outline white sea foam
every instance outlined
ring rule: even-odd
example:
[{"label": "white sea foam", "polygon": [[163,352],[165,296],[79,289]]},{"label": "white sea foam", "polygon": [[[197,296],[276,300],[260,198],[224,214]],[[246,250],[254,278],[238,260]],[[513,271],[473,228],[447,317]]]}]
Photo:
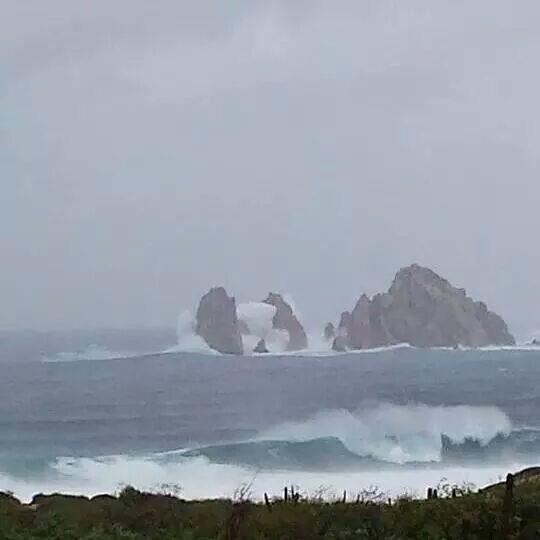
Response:
[{"label": "white sea foam", "polygon": [[99,361],[100,360],[108,360],[133,357],[138,355],[138,353],[130,352],[111,351],[98,345],[90,345],[83,350],[70,352],[63,352],[59,353],[54,356],[44,356],[40,359],[45,362],[71,362],[91,360]]},{"label": "white sea foam", "polygon": [[174,346],[167,349],[162,352],[170,353],[188,352],[202,354],[208,354],[215,355],[220,353],[210,348],[206,342],[201,337],[195,333],[195,325],[192,313],[188,310],[184,310],[179,315],[177,323],[177,344]]},{"label": "white sea foam", "polygon": [[423,496],[428,486],[436,486],[443,477],[451,484],[471,483],[479,487],[498,481],[511,471],[516,471],[531,465],[530,463],[509,463],[505,465],[473,468],[456,466],[419,469],[406,468],[389,471],[384,470],[340,473],[295,471],[257,472],[236,466],[212,464],[202,457],[171,463],[164,463],[150,459],[117,456],[103,459],[62,459],[54,463],[55,475],[40,477],[33,480],[24,480],[0,473],[2,489],[11,491],[24,501],[29,501],[34,494],[59,492],[92,496],[102,493],[114,493],[127,484],[142,490],[175,492],[188,499],[196,499],[218,497],[232,497],[244,485],[250,485],[250,491],[254,499],[260,500],[265,492],[272,496],[280,496],[285,485],[298,485],[303,493],[314,494],[322,487],[327,488],[326,496],[331,497],[333,492],[339,494],[346,490],[351,496],[374,485],[391,497],[406,493]]},{"label": "white sea foam", "polygon": [[242,321],[246,323],[252,335],[265,339],[272,328],[272,321],[277,309],[269,304],[262,302],[246,302],[238,305],[237,310],[238,318]]},{"label": "white sea foam", "polygon": [[368,456],[385,461],[397,463],[439,461],[441,457],[443,434],[455,443],[462,443],[469,439],[477,440],[482,444],[486,444],[499,434],[509,435],[512,427],[509,418],[501,411],[494,407],[474,407],[466,406],[444,407],[432,407],[424,405],[399,406],[387,404],[383,404],[374,407],[351,412],[344,410],[323,411],[303,422],[289,422],[268,430],[260,434],[260,439],[304,441],[327,437],[339,438],[349,450],[361,456]]},{"label": "white sea foam", "polygon": [[381,347],[366,349],[352,349],[345,351],[334,351],[331,347],[331,343],[325,341],[323,337],[315,334],[309,334],[308,337],[309,348],[297,351],[289,351],[274,353],[272,354],[283,356],[321,357],[351,355],[356,355],[382,353],[395,350],[406,349],[412,349],[413,347],[407,343],[403,343]]},{"label": "white sea foam", "polygon": [[237,310],[239,320],[246,324],[251,334],[243,335],[244,354],[251,354],[254,349],[258,344],[259,340],[264,339],[268,350],[272,353],[278,354],[283,352],[286,348],[289,338],[288,331],[273,329],[273,321],[276,311],[274,306],[261,302],[246,302],[238,305]]}]

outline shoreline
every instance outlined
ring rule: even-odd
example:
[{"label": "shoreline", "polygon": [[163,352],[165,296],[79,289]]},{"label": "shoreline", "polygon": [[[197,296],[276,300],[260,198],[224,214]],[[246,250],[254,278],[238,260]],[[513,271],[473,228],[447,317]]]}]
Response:
[{"label": "shoreline", "polygon": [[486,538],[533,538],[540,527],[540,468],[536,467],[508,475],[505,482],[488,486],[478,491],[448,485],[428,489],[427,498],[413,498],[407,495],[387,500],[374,490],[353,495],[346,492],[331,500],[325,500],[321,494],[305,497],[293,486],[284,487],[282,496],[272,498],[266,494],[261,502],[251,501],[250,485],[238,490],[235,499],[212,499],[188,501],[170,492],[154,493],[142,492],[128,486],[116,495],[102,494],[91,498],[58,494],[34,496],[30,503],[24,504],[8,493],[0,493],[0,537],[24,540],[37,538],[66,539],[177,539],[194,540],[225,539],[229,540],[258,538],[287,540],[353,538],[381,539],[400,538]]}]

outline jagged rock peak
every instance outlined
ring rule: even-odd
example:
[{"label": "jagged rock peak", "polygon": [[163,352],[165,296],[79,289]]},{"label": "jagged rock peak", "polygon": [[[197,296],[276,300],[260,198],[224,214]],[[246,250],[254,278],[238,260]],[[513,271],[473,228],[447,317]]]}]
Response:
[{"label": "jagged rock peak", "polygon": [[224,287],[214,287],[201,298],[196,316],[196,333],[203,338],[208,345],[213,349],[224,354],[230,354],[241,355],[243,350],[240,327],[237,314],[235,297],[229,297]]},{"label": "jagged rock peak", "polygon": [[426,286],[432,286],[448,293],[456,294],[462,296],[466,296],[465,289],[460,289],[452,286],[449,281],[437,274],[429,268],[421,266],[416,263],[410,265],[402,268],[396,273],[388,293],[392,295],[397,293],[404,288],[412,286],[413,283],[420,283]]},{"label": "jagged rock peak", "polygon": [[270,293],[263,302],[276,307],[276,312],[273,318],[273,329],[284,330],[288,332],[289,338],[286,350],[291,351],[306,349],[308,345],[307,335],[303,327],[293,311],[292,307],[283,299],[282,295],[275,293]]},{"label": "jagged rock peak", "polygon": [[464,289],[454,287],[446,280],[428,268],[413,264],[398,271],[387,293],[375,295],[371,300],[365,295],[361,297],[351,313],[343,312],[339,327],[341,334],[340,345],[358,349],[384,346],[405,342],[415,346],[428,347],[445,346],[454,347],[460,345],[475,347],[490,345],[508,345],[516,343],[502,318],[489,310],[483,302],[476,302],[468,297]]}]

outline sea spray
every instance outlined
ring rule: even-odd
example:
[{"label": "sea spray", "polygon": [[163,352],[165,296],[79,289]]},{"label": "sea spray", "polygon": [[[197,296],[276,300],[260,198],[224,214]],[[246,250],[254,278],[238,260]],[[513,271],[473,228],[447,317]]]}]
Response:
[{"label": "sea spray", "polygon": [[328,437],[336,437],[352,452],[360,456],[369,456],[380,460],[397,463],[439,461],[441,457],[443,435],[456,444],[462,443],[469,439],[478,441],[482,444],[487,444],[498,435],[508,435],[512,427],[507,415],[495,407],[445,406],[436,407],[421,405],[400,406],[388,404],[381,405],[352,412],[345,410],[322,411],[302,422],[288,422],[267,430],[260,434],[261,439],[304,441]]},{"label": "sea spray", "polygon": [[185,352],[215,355],[220,353],[210,348],[206,342],[201,337],[195,333],[195,325],[192,313],[188,310],[184,310],[180,314],[177,321],[177,345],[169,348],[164,351],[166,353],[176,353]]},{"label": "sea spray", "polygon": [[406,493],[422,496],[428,486],[437,485],[442,478],[455,485],[472,484],[480,487],[500,480],[509,470],[522,470],[531,462],[514,462],[473,468],[460,466],[444,466],[428,469],[404,468],[393,470],[352,471],[342,472],[280,471],[255,471],[237,466],[213,464],[201,457],[173,463],[162,463],[149,459],[125,456],[117,456],[109,459],[94,459],[86,458],[58,461],[51,465],[57,472],[54,476],[23,480],[0,472],[0,481],[3,489],[12,492],[23,501],[29,501],[37,493],[60,493],[92,496],[104,493],[115,493],[128,484],[142,490],[161,492],[174,486],[176,494],[189,499],[232,497],[241,486],[249,484],[254,499],[261,500],[265,491],[271,496],[280,496],[285,485],[298,485],[304,493],[317,494],[324,488],[325,497],[331,498],[336,493],[346,492],[353,494],[374,486],[391,497]]}]

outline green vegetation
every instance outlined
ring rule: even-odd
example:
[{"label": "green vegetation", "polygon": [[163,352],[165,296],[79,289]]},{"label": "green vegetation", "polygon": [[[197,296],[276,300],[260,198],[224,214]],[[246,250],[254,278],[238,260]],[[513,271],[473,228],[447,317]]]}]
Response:
[{"label": "green vegetation", "polygon": [[30,505],[23,504],[9,494],[0,494],[0,540],[54,539],[59,540],[135,540],[142,539],[177,540],[244,539],[254,540],[369,539],[427,539],[540,539],[540,484],[535,481],[520,482],[514,481],[479,492],[441,489],[428,500],[398,499],[394,501],[383,501],[374,496],[356,498],[350,502],[326,502],[318,498],[308,500],[289,490],[286,499],[255,503],[245,499],[245,491],[237,501],[222,500],[186,501],[171,495],[143,493],[127,487],[117,496],[102,495],[91,499],[60,495],[36,496]]}]

